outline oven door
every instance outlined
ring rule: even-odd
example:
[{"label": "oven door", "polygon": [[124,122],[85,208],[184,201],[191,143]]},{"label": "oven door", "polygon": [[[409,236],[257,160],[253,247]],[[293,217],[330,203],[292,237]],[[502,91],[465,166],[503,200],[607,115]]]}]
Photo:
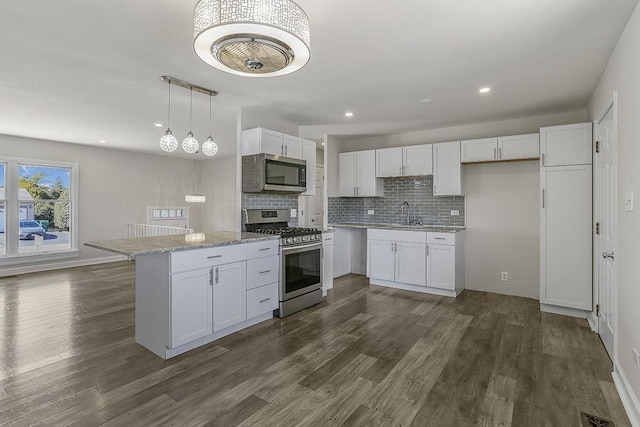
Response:
[{"label": "oven door", "polygon": [[282,276],[280,282],[280,300],[284,301],[307,293],[322,288],[322,242],[293,247],[283,247],[281,253],[281,272]]}]

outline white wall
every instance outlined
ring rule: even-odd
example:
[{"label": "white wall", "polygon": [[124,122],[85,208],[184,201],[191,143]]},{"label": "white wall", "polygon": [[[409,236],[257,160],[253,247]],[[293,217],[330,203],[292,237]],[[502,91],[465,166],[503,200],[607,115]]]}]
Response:
[{"label": "white wall", "polygon": [[[146,223],[146,206],[185,206],[184,195],[191,190],[194,161],[172,157],[147,154],[74,144],[0,135],[0,152],[3,156],[47,160],[75,162],[79,163],[78,204],[79,221],[78,228],[78,241],[81,260],[113,256],[114,254],[83,246],[83,241],[103,240],[127,237],[127,222]],[[197,209],[191,209],[190,225],[193,228],[200,228],[200,214]]]},{"label": "white wall", "polygon": [[[626,377],[636,398],[640,398],[640,370],[635,366],[632,356],[632,348],[640,349],[640,262],[640,210],[638,204],[640,196],[640,64],[640,8],[636,8],[620,38],[616,47],[589,103],[589,119],[596,120],[602,110],[608,103],[614,90],[619,94],[617,107],[618,117],[617,137],[618,145],[618,171],[617,175],[618,195],[617,202],[618,238],[616,254],[618,300],[617,339],[615,353],[617,369]],[[626,192],[635,192],[636,208],[634,212],[625,212],[623,206],[624,197]]]},{"label": "white wall", "polygon": [[240,231],[239,212],[235,207],[240,197],[240,189],[236,184],[236,175],[239,171],[235,156],[227,156],[225,157],[218,157],[200,162],[201,168],[201,186],[202,192],[206,197],[207,202],[203,206],[192,205],[192,210],[198,210],[201,215],[201,229],[207,231]]}]

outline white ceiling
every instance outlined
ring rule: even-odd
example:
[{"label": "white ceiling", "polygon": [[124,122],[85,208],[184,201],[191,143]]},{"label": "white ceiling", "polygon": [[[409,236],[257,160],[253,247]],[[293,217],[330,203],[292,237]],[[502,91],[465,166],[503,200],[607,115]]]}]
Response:
[{"label": "white ceiling", "polygon": [[[282,119],[297,124],[308,137],[319,137],[324,133],[362,135],[391,133],[565,111],[585,106],[621,32],[638,0],[405,0],[397,3],[366,0],[298,0],[311,22],[311,61],[301,71],[281,78],[251,79],[223,73],[203,64],[192,49],[192,13],[196,0],[59,0],[3,1],[0,31],[1,70],[0,91],[0,133],[94,145],[106,139],[106,146],[158,153],[157,142],[164,130],[153,126],[158,121],[166,125],[167,85],[158,78],[167,74],[221,92],[214,100],[214,123],[235,127],[238,107],[263,108]],[[172,128],[179,140],[188,129],[189,91],[174,87]],[[193,133],[203,141],[208,134],[208,97],[195,93]],[[219,141],[224,155],[235,152],[235,141]],[[483,86],[492,86],[492,92],[482,96],[476,91]],[[421,98],[432,98],[433,104],[419,105]],[[354,118],[344,118],[344,111],[354,111]]]}]

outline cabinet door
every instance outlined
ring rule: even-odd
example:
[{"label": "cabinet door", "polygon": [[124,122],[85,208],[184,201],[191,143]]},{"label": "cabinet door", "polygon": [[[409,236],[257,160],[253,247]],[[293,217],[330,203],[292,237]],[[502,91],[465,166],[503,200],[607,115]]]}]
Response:
[{"label": "cabinet door", "polygon": [[279,132],[261,128],[260,132],[261,152],[264,153],[278,155],[283,155],[284,148],[283,139],[283,134]]},{"label": "cabinet door", "polygon": [[463,141],[461,141],[461,162],[467,163],[476,162],[494,161],[498,159],[497,146],[497,138],[487,138]]},{"label": "cabinet door", "polygon": [[406,176],[412,176],[433,175],[433,148],[432,144],[426,144],[424,145],[412,146],[404,147],[403,151],[404,159],[404,167],[405,165],[404,174]]},{"label": "cabinet door", "polygon": [[462,181],[460,157],[460,141],[456,142],[451,142],[434,144],[433,150],[434,150],[434,181],[433,191],[434,195],[462,195]]},{"label": "cabinet door", "polygon": [[388,148],[375,150],[376,156],[376,177],[397,177],[403,175],[403,147],[397,147],[395,148]]},{"label": "cabinet door", "polygon": [[213,268],[213,331],[216,332],[246,320],[246,261],[218,266]]},{"label": "cabinet door", "polygon": [[431,287],[451,290],[455,290],[455,246],[441,245],[429,245],[427,258],[428,286]]},{"label": "cabinet door", "polygon": [[417,243],[397,242],[395,247],[396,249],[395,275],[395,282],[424,286],[428,283],[426,274],[427,266],[426,245]]},{"label": "cabinet door", "polygon": [[378,184],[376,174],[376,157],[375,150],[369,150],[357,152],[357,168],[358,174],[356,195],[363,197],[368,196],[370,197],[382,195],[383,194],[378,194]]},{"label": "cabinet door", "polygon": [[[333,244],[328,244],[326,240],[323,244],[323,286],[324,290],[333,288],[333,282],[334,272],[333,266],[334,248]],[[330,242],[332,243],[332,239]]]},{"label": "cabinet door", "polygon": [[188,272],[173,274],[171,278],[171,348],[176,347],[208,335],[212,333],[212,301],[211,268],[206,268]]},{"label": "cabinet door", "polygon": [[368,240],[367,245],[367,264],[369,276],[371,278],[390,281],[394,281],[395,277],[395,263],[394,242],[382,240]]},{"label": "cabinet door", "polygon": [[530,159],[536,159],[540,157],[540,153],[539,134],[518,135],[516,136],[498,137],[498,159],[503,160]]},{"label": "cabinet door", "polygon": [[289,135],[283,135],[284,149],[284,156],[287,157],[299,159],[303,159],[303,155],[302,140],[301,138]]},{"label": "cabinet door", "polygon": [[316,143],[313,141],[303,140],[302,151],[302,157],[306,162],[307,174],[306,172],[307,186],[307,191],[301,194],[304,195],[316,195]]},{"label": "cabinet door", "polygon": [[592,235],[591,231],[592,219],[592,182],[590,165],[541,168],[541,182],[543,202],[541,213],[541,279],[540,302],[560,306],[586,310],[592,310]]},{"label": "cabinet door", "polygon": [[348,153],[339,153],[339,196],[356,196],[357,176],[357,152],[350,152]]},{"label": "cabinet door", "polygon": [[578,124],[540,128],[540,144],[541,166],[547,166],[575,165],[592,163],[592,127],[591,123]]}]

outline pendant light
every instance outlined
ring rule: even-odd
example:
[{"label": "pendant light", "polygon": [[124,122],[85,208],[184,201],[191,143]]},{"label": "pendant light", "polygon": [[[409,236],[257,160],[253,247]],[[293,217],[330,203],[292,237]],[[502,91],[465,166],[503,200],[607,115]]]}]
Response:
[{"label": "pendant light", "polygon": [[193,180],[192,185],[191,192],[185,195],[185,202],[190,203],[202,203],[206,202],[206,196],[196,192],[195,190],[196,186],[196,183],[199,179],[199,174],[197,173],[198,155],[198,150],[194,153],[195,155],[193,169]]},{"label": "pendant light", "polygon": [[169,152],[173,152],[177,149],[178,145],[178,141],[172,134],[170,129],[171,107],[171,84],[169,84],[169,91],[168,114],[168,122],[167,120],[168,127],[164,135],[160,139],[159,143],[160,147],[164,151]]},{"label": "pendant light", "polygon": [[191,132],[192,126],[192,117],[193,95],[193,87],[190,90],[190,122],[189,126],[190,130],[185,138],[182,142],[182,147],[185,152],[190,154],[194,154],[198,151],[199,147],[199,143],[193,135],[192,130]]},{"label": "pendant light", "polygon": [[211,157],[215,156],[218,151],[218,146],[211,134],[212,132],[212,97],[210,94],[210,106],[209,110],[210,126],[210,134],[207,139],[202,145],[202,151],[206,156]]}]

